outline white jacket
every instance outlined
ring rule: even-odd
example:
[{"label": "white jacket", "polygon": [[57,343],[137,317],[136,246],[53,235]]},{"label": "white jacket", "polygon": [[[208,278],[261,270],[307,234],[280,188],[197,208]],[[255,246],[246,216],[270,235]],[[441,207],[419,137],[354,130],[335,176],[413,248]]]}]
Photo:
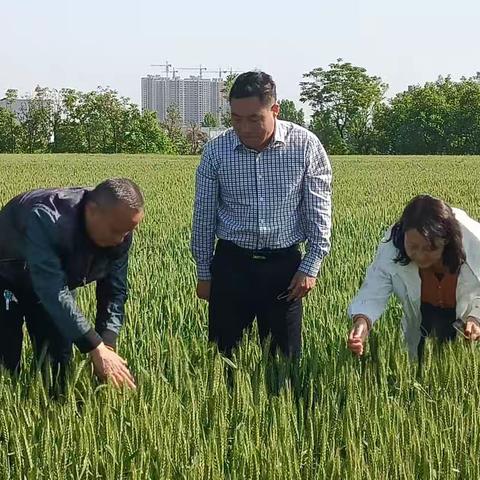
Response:
[{"label": "white jacket", "polygon": [[[390,236],[390,228],[380,244],[374,260],[367,270],[366,277],[362,286],[350,305],[348,311],[351,317],[360,314],[367,316],[373,324],[382,315],[389,297],[393,293],[402,305],[404,314],[402,321],[402,325],[409,353],[412,359],[417,356],[417,349],[421,336],[420,328],[421,320],[421,282],[417,266],[411,261],[406,267],[394,262],[398,252],[391,241],[384,243]],[[453,209],[455,215],[461,226],[463,237],[463,244],[466,255],[466,261],[461,267],[457,283],[456,298],[456,308],[457,318],[464,320],[470,315],[480,320],[480,224],[468,216],[463,210]]]}]

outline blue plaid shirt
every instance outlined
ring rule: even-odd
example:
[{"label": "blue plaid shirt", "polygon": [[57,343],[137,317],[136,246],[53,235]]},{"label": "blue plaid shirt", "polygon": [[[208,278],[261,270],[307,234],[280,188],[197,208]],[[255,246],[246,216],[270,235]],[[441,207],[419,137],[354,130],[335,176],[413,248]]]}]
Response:
[{"label": "blue plaid shirt", "polygon": [[214,251],[215,237],[231,241],[242,247],[255,250],[283,248],[308,240],[307,251],[298,269],[310,276],[317,276],[322,260],[330,249],[331,211],[331,166],[327,155],[321,143],[313,133],[290,122],[277,120],[273,140],[266,149],[259,153],[243,145],[234,130],[230,129],[206,144],[196,176],[196,191],[193,221],[192,252],[197,265],[198,280],[209,280],[211,263]]}]

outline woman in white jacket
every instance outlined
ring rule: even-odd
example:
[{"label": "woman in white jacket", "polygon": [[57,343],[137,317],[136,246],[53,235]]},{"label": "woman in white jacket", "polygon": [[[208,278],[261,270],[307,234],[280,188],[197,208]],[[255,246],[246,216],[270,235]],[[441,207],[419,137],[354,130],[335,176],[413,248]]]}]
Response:
[{"label": "woman in white jacket", "polygon": [[373,263],[369,266],[363,285],[349,307],[349,313],[354,323],[348,339],[348,347],[355,354],[362,355],[368,332],[383,312],[390,295],[394,294],[402,305],[404,314],[402,324],[410,357],[421,359],[425,337],[434,336],[441,342],[453,340],[459,328],[468,339],[477,340],[480,336],[480,225],[461,210],[453,209],[441,200],[427,195],[420,195],[411,200],[405,209],[399,221],[388,230],[378,249]]}]

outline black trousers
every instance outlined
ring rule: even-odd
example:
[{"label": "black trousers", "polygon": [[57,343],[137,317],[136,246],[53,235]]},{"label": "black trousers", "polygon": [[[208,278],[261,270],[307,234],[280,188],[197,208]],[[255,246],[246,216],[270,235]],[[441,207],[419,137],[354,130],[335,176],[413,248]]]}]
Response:
[{"label": "black trousers", "polygon": [[59,385],[63,388],[65,382],[67,367],[72,355],[72,343],[60,334],[42,305],[34,295],[9,285],[0,278],[0,364],[13,373],[19,372],[23,339],[23,323],[25,322],[32,344],[37,365],[44,373],[48,373],[48,368],[52,367],[52,375],[55,380],[60,380]]},{"label": "black trousers", "polygon": [[212,281],[209,305],[209,339],[217,343],[221,351],[228,355],[241,338],[245,329],[250,328],[256,316],[260,337],[263,342],[271,334],[271,346],[272,352],[278,349],[286,356],[299,357],[301,349],[302,300],[289,301],[276,298],[286,291],[301,261],[301,254],[298,247],[270,251],[262,250],[255,252],[243,249],[229,242],[219,240],[211,267]]},{"label": "black trousers", "polygon": [[421,303],[421,316],[422,314],[421,330],[422,336],[418,348],[418,359],[420,363],[422,362],[425,342],[426,337],[431,336],[435,337],[439,343],[444,343],[449,341],[453,341],[456,337],[456,330],[452,325],[456,319],[456,308],[443,308],[434,306],[426,303]]}]

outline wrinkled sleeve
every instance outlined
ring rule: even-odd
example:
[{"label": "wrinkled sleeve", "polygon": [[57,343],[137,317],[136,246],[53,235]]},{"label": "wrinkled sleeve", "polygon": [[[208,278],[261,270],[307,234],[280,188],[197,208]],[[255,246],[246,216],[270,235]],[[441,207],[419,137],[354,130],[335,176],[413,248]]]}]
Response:
[{"label": "wrinkled sleeve", "polygon": [[57,250],[58,246],[54,234],[53,224],[55,220],[49,213],[39,206],[33,209],[27,221],[25,242],[26,260],[29,269],[34,291],[38,298],[56,326],[63,336],[75,343],[82,353],[90,352],[102,342],[101,338],[91,326],[78,308],[75,299],[68,287],[65,273],[62,268],[61,261]]},{"label": "wrinkled sleeve", "polygon": [[327,155],[322,145],[318,139],[312,139],[307,147],[306,156],[307,168],[304,180],[301,210],[302,220],[305,229],[307,240],[307,251],[298,270],[312,277],[317,277],[323,259],[328,253],[330,249],[331,221],[332,169]]},{"label": "wrinkled sleeve", "polygon": [[199,280],[208,280],[211,278],[210,273],[210,265],[213,258],[215,241],[217,209],[218,205],[219,185],[213,156],[209,149],[206,147],[196,174],[196,183],[191,245],[191,251],[197,266],[197,276]]},{"label": "wrinkled sleeve", "polygon": [[356,315],[364,315],[369,319],[372,325],[377,321],[384,311],[388,300],[393,292],[391,273],[388,270],[388,253],[387,244],[382,240],[379,246],[375,257],[371,265],[368,267],[364,281],[360,289],[349,306],[348,313],[352,318]]},{"label": "wrinkled sleeve", "polygon": [[124,323],[124,308],[127,296],[128,251],[118,259],[113,262],[106,277],[98,281],[96,289],[97,305],[96,330],[101,336],[105,344],[115,348],[117,337]]}]

